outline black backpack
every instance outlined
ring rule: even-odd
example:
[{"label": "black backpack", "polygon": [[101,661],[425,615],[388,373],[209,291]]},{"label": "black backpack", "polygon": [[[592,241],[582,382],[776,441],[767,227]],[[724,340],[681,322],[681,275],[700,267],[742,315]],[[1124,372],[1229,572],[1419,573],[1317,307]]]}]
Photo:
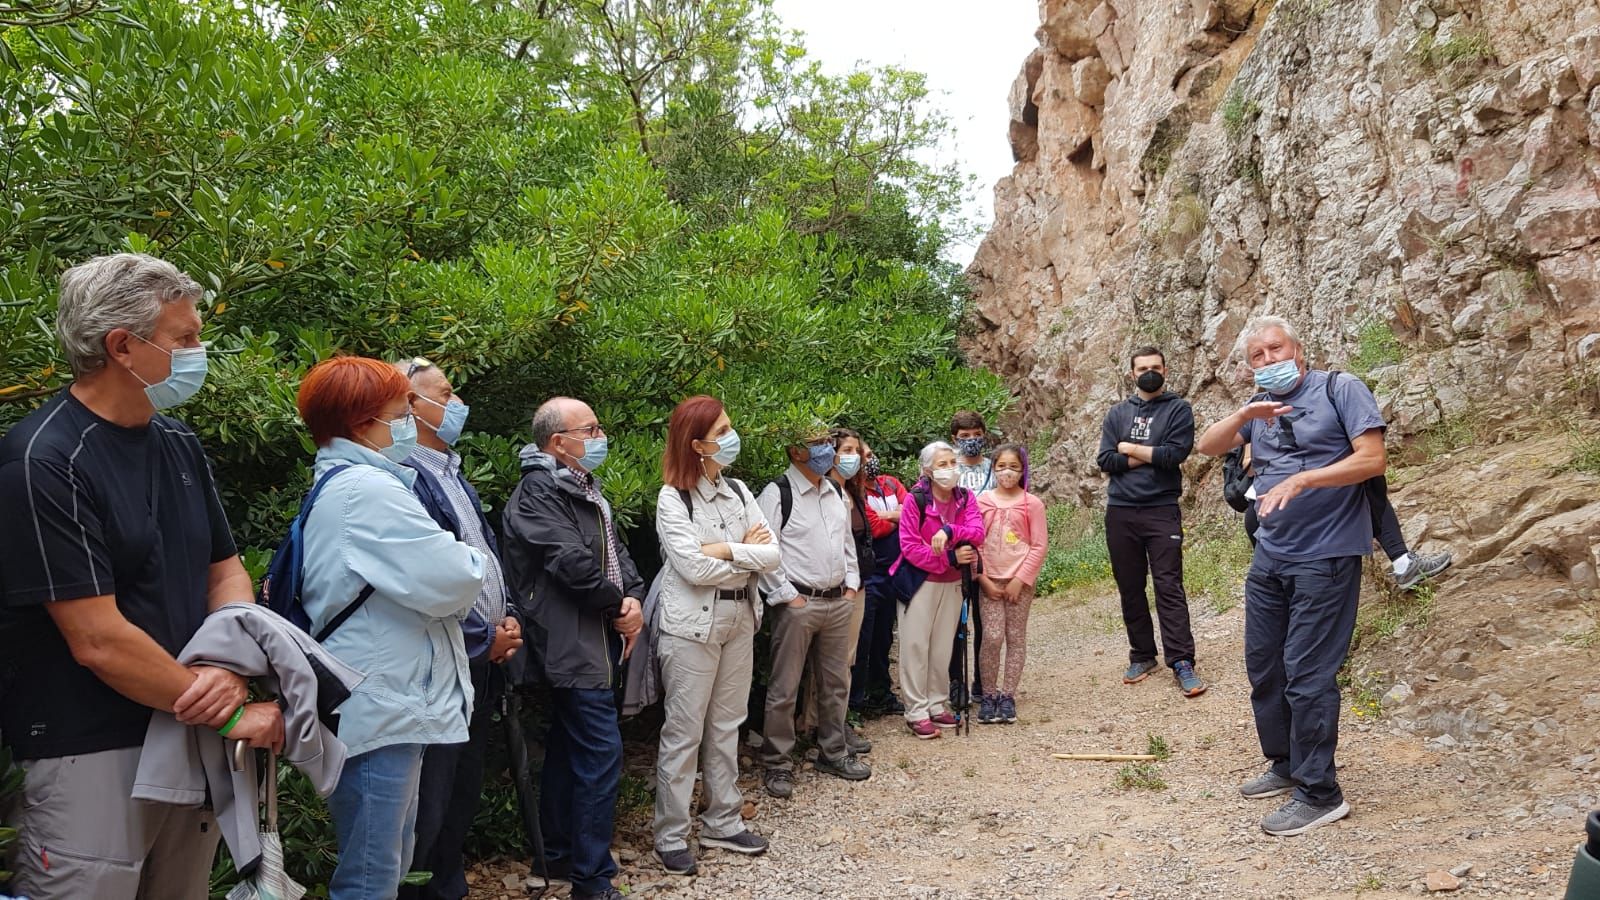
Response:
[{"label": "black backpack", "polygon": [[1225,502],[1236,511],[1243,512],[1248,509],[1250,502],[1246,495],[1254,479],[1247,471],[1243,462],[1244,444],[1227,452],[1223,459],[1223,478],[1222,491]]}]

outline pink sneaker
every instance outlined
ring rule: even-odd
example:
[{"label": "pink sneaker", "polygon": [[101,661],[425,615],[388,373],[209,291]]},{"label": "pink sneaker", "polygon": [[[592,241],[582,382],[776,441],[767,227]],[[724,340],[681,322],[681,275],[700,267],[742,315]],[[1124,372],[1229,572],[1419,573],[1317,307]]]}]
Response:
[{"label": "pink sneaker", "polygon": [[933,724],[941,728],[953,728],[957,727],[959,723],[959,719],[950,712],[946,711],[933,716],[929,719]]},{"label": "pink sneaker", "polygon": [[920,739],[936,739],[942,737],[942,732],[933,722],[928,719],[924,719],[916,722],[908,723],[908,726],[915,736]]}]

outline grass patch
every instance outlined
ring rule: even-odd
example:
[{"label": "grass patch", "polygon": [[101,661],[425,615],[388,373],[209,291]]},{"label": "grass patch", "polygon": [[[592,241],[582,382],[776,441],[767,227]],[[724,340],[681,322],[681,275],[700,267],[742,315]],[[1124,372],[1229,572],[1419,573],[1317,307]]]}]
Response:
[{"label": "grass patch", "polygon": [[1221,614],[1237,606],[1243,597],[1243,584],[1251,562],[1253,549],[1244,530],[1241,516],[1227,514],[1205,518],[1185,527],[1184,574],[1185,590],[1192,596],[1202,597],[1214,612]]},{"label": "grass patch", "polygon": [[1569,646],[1581,649],[1590,649],[1600,646],[1600,606],[1592,610],[1595,614],[1595,622],[1587,630],[1570,632],[1561,636],[1561,641]]},{"label": "grass patch", "polygon": [[1460,31],[1441,41],[1435,32],[1427,31],[1421,33],[1411,51],[1412,58],[1424,71],[1435,72],[1458,66],[1490,63],[1495,60],[1495,49],[1485,32],[1470,29]]},{"label": "grass patch", "polygon": [[1387,641],[1406,628],[1422,628],[1431,623],[1435,610],[1435,591],[1432,584],[1424,584],[1408,592],[1399,591],[1394,587],[1385,564],[1370,564],[1366,586],[1374,589],[1363,593],[1371,598],[1360,605],[1351,644],[1352,653],[1375,642]]},{"label": "grass patch", "polygon": [[633,774],[624,773],[620,780],[616,805],[617,816],[624,819],[653,812],[655,797],[646,780]]},{"label": "grass patch", "polygon": [[1381,716],[1382,710],[1381,694],[1379,693],[1383,673],[1377,672],[1355,674],[1347,667],[1339,673],[1337,680],[1345,695],[1347,705],[1352,715],[1361,719],[1375,719]]},{"label": "grass patch", "polygon": [[1036,585],[1038,596],[1045,596],[1077,587],[1102,583],[1111,580],[1109,553],[1106,546],[1103,517],[1095,510],[1063,504],[1049,506],[1047,513],[1050,547]]},{"label": "grass patch", "polygon": [[895,766],[903,771],[909,770],[912,764],[910,758],[902,756],[896,759]]},{"label": "grass patch", "polygon": [[1600,475],[1600,436],[1590,434],[1577,427],[1568,430],[1568,441],[1571,457],[1568,466],[1572,471],[1594,475]]},{"label": "grass patch", "polygon": [[1162,735],[1147,734],[1147,745],[1146,754],[1155,756],[1158,761],[1166,761],[1172,756],[1169,744]]},{"label": "grass patch", "polygon": [[1238,143],[1244,138],[1261,113],[1261,108],[1255,100],[1246,98],[1241,91],[1235,89],[1228,94],[1220,110],[1223,128],[1231,142]]},{"label": "grass patch", "polygon": [[1422,433],[1416,445],[1424,460],[1430,460],[1486,441],[1490,436],[1487,420],[1483,413],[1472,407],[1459,413],[1448,416]]},{"label": "grass patch", "polygon": [[975,766],[969,766],[971,765],[963,767],[963,776],[967,778],[975,778],[977,774],[977,770]]},{"label": "grass patch", "polygon": [[1403,362],[1404,349],[1389,323],[1381,319],[1374,318],[1367,320],[1356,333],[1356,350],[1349,360],[1350,371],[1364,378],[1374,369]]},{"label": "grass patch", "polygon": [[1128,764],[1119,769],[1114,780],[1115,786],[1123,790],[1139,790],[1158,791],[1167,789],[1167,785],[1161,775],[1160,768],[1150,762],[1142,762]]}]

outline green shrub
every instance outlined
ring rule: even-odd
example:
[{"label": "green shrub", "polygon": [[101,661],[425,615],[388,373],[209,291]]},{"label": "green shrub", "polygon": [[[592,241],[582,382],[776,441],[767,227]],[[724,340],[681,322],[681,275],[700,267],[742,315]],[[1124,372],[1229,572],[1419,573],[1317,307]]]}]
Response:
[{"label": "green shrub", "polygon": [[1372,318],[1363,323],[1357,332],[1355,353],[1350,357],[1349,366],[1352,372],[1363,377],[1377,368],[1402,362],[1404,358],[1403,348],[1389,323],[1381,318]]},{"label": "green shrub", "polygon": [[1231,513],[1220,513],[1209,517],[1200,517],[1185,525],[1184,578],[1186,591],[1191,598],[1203,598],[1214,612],[1221,613],[1230,610],[1242,600],[1244,582],[1253,554],[1253,547],[1244,531],[1242,517]]},{"label": "green shrub", "polygon": [[[14,764],[10,748],[0,746],[0,812],[9,809],[12,799],[20,794],[23,788],[24,773],[20,766]],[[4,820],[0,818],[0,887],[4,887],[12,877],[12,873],[3,867],[10,858],[12,847],[19,835],[18,831],[15,827],[7,826]]]},{"label": "green shrub", "polygon": [[1103,515],[1099,511],[1058,503],[1047,508],[1050,548],[1036,584],[1036,594],[1045,596],[1080,586],[1105,582],[1111,578],[1109,554],[1106,546]]}]

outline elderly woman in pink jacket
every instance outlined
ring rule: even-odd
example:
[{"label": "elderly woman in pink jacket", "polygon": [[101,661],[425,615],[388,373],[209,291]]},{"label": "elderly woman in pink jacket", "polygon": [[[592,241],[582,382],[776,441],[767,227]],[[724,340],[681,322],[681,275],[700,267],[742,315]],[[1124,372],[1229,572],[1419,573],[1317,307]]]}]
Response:
[{"label": "elderly woman in pink jacket", "polygon": [[986,534],[977,499],[971,491],[960,487],[955,448],[943,441],[928,444],[920,453],[921,478],[911,491],[911,502],[905,506],[899,528],[902,556],[891,570],[891,579],[910,600],[901,604],[899,619],[900,641],[899,675],[908,726],[919,739],[940,738],[941,729],[955,727],[959,720],[948,704],[948,668],[962,603],[961,567],[974,563]]}]

